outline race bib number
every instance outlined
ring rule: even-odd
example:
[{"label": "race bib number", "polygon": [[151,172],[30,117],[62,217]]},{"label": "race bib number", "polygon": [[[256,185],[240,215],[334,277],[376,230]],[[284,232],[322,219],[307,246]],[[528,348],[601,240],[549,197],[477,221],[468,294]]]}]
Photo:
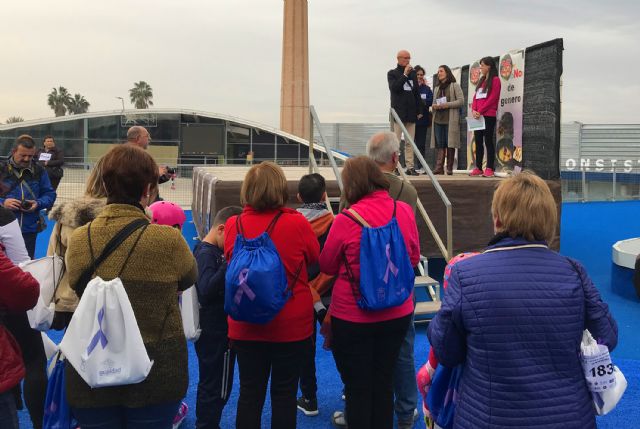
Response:
[{"label": "race bib number", "polygon": [[53,154],[44,152],[42,153],[41,153],[39,157],[39,161],[48,161],[51,159],[52,155]]},{"label": "race bib number", "polygon": [[615,370],[610,357],[609,352],[606,346],[598,345],[600,352],[594,355],[582,355],[583,367],[588,387],[591,392],[602,392],[611,389],[615,387],[616,381],[614,372]]}]

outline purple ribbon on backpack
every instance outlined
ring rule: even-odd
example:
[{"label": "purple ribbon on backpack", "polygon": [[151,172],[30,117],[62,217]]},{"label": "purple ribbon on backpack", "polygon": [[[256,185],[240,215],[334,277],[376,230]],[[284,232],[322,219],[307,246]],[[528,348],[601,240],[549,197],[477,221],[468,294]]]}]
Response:
[{"label": "purple ribbon on backpack", "polygon": [[98,321],[98,330],[92,339],[87,349],[87,355],[90,355],[97,345],[99,341],[103,349],[107,346],[108,340],[105,334],[102,329],[102,323],[104,316],[105,310],[104,306],[99,312],[97,317]]},{"label": "purple ribbon on backpack", "polygon": [[389,272],[391,272],[397,277],[399,269],[397,268],[391,260],[390,256],[390,246],[389,242],[386,246],[386,256],[388,261],[385,273],[383,280],[386,283],[384,284],[388,283]]},{"label": "purple ribbon on backpack", "polygon": [[247,283],[249,268],[244,268],[246,269],[241,270],[238,277],[239,284],[238,289],[234,297],[234,302],[239,305],[243,295],[246,294],[248,298],[252,301],[254,300],[256,296],[254,292],[250,289]]}]

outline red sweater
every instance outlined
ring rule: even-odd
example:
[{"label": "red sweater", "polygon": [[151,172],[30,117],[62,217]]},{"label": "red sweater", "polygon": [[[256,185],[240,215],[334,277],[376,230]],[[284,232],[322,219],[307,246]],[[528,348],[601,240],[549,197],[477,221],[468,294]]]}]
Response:
[{"label": "red sweater", "polygon": [[[352,220],[343,215],[336,217],[329,233],[320,257],[320,268],[323,273],[338,276],[334,285],[330,310],[331,315],[343,320],[360,323],[368,323],[385,321],[405,316],[413,311],[413,300],[410,296],[402,305],[378,311],[367,311],[359,308],[353,295],[352,288],[343,259],[344,254],[355,276],[355,281],[359,283],[360,257],[360,240],[362,228]],[[379,190],[366,196],[351,207],[373,227],[385,225],[390,221],[393,211],[393,200],[385,190]],[[412,266],[416,266],[420,258],[419,238],[413,210],[409,205],[397,200],[396,216],[399,227],[404,239]]]},{"label": "red sweater", "polygon": [[[23,312],[30,309],[36,304],[39,294],[39,284],[29,273],[25,273],[11,262],[4,252],[0,251],[0,310],[12,313]],[[20,348],[11,334],[0,323],[0,393],[4,393],[17,385],[24,376],[25,372]]]},{"label": "red sweater", "polygon": [[[482,116],[496,117],[500,97],[501,85],[500,78],[494,75],[492,82],[492,86],[490,91],[486,98],[476,99],[476,94],[481,90],[477,90],[474,94],[472,105],[472,110],[479,112]],[[481,89],[485,88],[487,82],[484,82]]]},{"label": "red sweater", "polygon": [[[284,213],[277,222],[270,236],[279,254],[285,268],[289,284],[293,282],[301,262],[304,262],[297,281],[293,288],[293,294],[278,315],[270,322],[264,325],[236,321],[229,317],[229,338],[237,340],[275,342],[290,342],[304,340],[313,334],[313,304],[307,276],[307,265],[317,262],[319,255],[319,243],[309,223],[303,215],[292,209],[280,208]],[[247,239],[255,238],[264,232],[278,210],[259,212],[249,206],[245,206],[242,215],[242,225]],[[225,241],[224,250],[227,261],[231,260],[233,248],[237,234],[236,225],[236,216],[228,220],[225,226]]]}]

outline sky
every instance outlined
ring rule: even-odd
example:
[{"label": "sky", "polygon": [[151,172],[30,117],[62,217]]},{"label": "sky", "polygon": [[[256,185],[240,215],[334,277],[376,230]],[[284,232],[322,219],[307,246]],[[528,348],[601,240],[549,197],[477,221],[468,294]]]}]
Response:
[{"label": "sky", "polygon": [[[72,94],[80,93],[91,103],[90,111],[121,110],[121,96],[129,109],[128,90],[140,79],[152,85],[154,107],[191,109],[231,115],[279,128],[283,0],[90,0],[3,0],[2,5],[0,87],[0,123],[15,115],[28,120],[55,116],[47,104],[47,95],[54,87],[65,86]],[[322,122],[387,122],[389,101],[386,72],[395,66],[398,49],[410,50],[413,64],[421,64],[430,74],[436,71],[438,65],[461,66],[486,55],[496,55],[557,38],[564,38],[564,58],[562,122],[607,123],[639,123],[640,81],[636,76],[640,66],[640,0],[530,0],[526,2],[499,0],[484,2],[465,0],[450,1],[408,0],[308,0],[310,99]]]}]

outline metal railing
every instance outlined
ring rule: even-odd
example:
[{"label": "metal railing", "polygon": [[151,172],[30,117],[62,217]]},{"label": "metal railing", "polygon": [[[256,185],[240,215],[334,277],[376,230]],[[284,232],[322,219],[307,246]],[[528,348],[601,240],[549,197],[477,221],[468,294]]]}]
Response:
[{"label": "metal railing", "polygon": [[[64,175],[57,189],[57,194],[56,203],[71,201],[84,195],[87,181],[95,162],[82,163],[80,162],[65,162],[63,169]],[[165,183],[159,185],[159,194],[164,199],[175,203],[186,209],[190,209],[192,197],[192,177],[194,165],[185,164],[181,164],[173,167],[176,173],[174,178]]]},{"label": "metal railing", "polygon": [[310,118],[310,128],[309,149],[310,171],[317,171],[318,167],[315,158],[313,147],[314,147],[313,129],[314,123],[317,127],[320,138],[320,141],[324,148],[334,173],[341,193],[343,192],[343,185],[341,176],[331,148],[327,144],[321,128],[321,123],[315,110],[314,106],[309,106]]},{"label": "metal railing", "polygon": [[616,201],[640,200],[640,167],[633,167],[617,166],[604,168],[584,167],[578,167],[573,170],[561,170],[562,194],[564,202]]},{"label": "metal railing", "polygon": [[[399,125],[404,135],[405,141],[405,145],[409,144],[413,147],[414,157],[417,157],[426,173],[432,181],[434,188],[445,205],[446,211],[446,236],[447,242],[446,247],[443,241],[426,211],[419,198],[417,201],[417,208],[433,237],[441,253],[446,260],[450,260],[453,256],[452,209],[452,205],[434,174],[432,172],[429,166],[399,117],[395,109],[390,108],[390,118],[391,132],[394,128],[394,122]],[[397,169],[404,181],[409,182],[403,168],[399,165]]]}]

